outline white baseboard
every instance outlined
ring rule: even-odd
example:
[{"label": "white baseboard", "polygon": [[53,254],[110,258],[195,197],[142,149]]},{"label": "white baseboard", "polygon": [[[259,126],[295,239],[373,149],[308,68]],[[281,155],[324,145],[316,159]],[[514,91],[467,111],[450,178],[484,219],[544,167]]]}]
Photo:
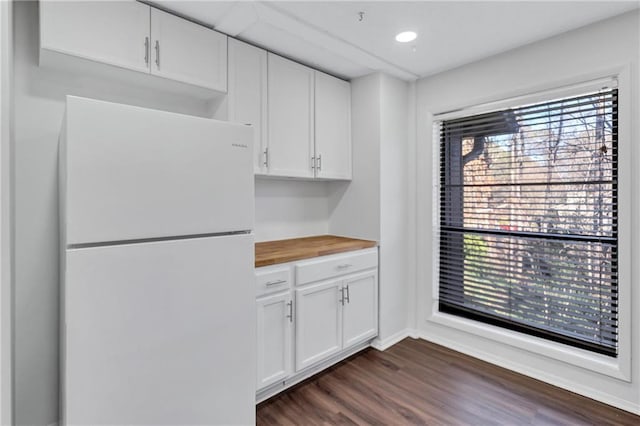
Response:
[{"label": "white baseboard", "polygon": [[407,328],[396,333],[384,339],[377,338],[372,341],[371,346],[379,351],[383,351],[387,349],[401,341],[407,337],[418,338],[417,330]]},{"label": "white baseboard", "polygon": [[293,374],[289,377],[280,382],[277,382],[260,390],[256,394],[256,404],[266,400],[287,389],[307,379],[312,376],[370,346],[371,345],[367,340],[349,349],[345,350],[330,358],[314,366],[309,367],[301,372]]},{"label": "white baseboard", "polygon": [[439,337],[430,336],[423,332],[418,332],[417,337],[427,341],[441,345],[453,350],[524,375],[595,400],[629,412],[640,415],[640,406],[590,387],[584,386],[578,383],[564,379],[555,375],[498,357],[494,355],[460,343],[457,341],[450,340]]}]

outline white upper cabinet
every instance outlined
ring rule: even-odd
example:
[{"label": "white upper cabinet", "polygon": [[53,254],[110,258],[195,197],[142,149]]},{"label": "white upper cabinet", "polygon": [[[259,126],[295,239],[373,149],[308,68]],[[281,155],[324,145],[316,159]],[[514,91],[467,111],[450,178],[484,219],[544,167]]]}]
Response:
[{"label": "white upper cabinet", "polygon": [[234,39],[229,39],[228,46],[229,75],[228,80],[228,120],[245,124],[251,124],[254,130],[254,173],[267,173],[268,151],[266,144],[267,118],[267,55],[266,51]]},{"label": "white upper cabinet", "polygon": [[[351,107],[350,83],[312,69],[281,57],[268,53],[268,139],[262,140],[261,151],[257,154],[256,173],[270,176],[346,180],[352,179]],[[233,70],[239,75],[246,74],[250,71]]]},{"label": "white upper cabinet", "polygon": [[[60,66],[60,57],[51,57],[51,52],[62,53],[66,58],[77,57],[136,71],[155,75],[190,85],[226,93],[227,85],[227,36],[136,1],[125,1],[96,1],[74,2],[40,1],[40,29],[41,65],[47,61],[56,66]],[[64,67],[71,69],[76,65],[64,60]]]},{"label": "white upper cabinet", "polygon": [[350,83],[328,75],[324,73],[316,71],[315,76],[315,150],[317,161],[316,174],[318,178],[350,180],[352,176],[351,137],[351,104]]},{"label": "white upper cabinet", "polygon": [[315,174],[314,135],[314,70],[305,66],[269,53],[268,58],[268,170],[270,175],[290,177],[313,178]]},{"label": "white upper cabinet", "polygon": [[152,55],[151,73],[156,75],[191,84],[223,92],[227,91],[227,36],[162,11],[151,8],[151,47]]},{"label": "white upper cabinet", "polygon": [[41,48],[142,72],[149,72],[149,59],[147,47],[149,41],[150,6],[134,1],[112,2],[64,2],[40,1],[40,30]]}]

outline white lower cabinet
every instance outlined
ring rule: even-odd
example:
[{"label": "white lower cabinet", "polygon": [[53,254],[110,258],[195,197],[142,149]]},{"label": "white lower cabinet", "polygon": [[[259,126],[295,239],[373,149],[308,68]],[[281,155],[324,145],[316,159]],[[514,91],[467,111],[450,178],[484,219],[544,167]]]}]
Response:
[{"label": "white lower cabinet", "polygon": [[[372,248],[269,267],[257,268],[256,275],[258,288],[257,309],[258,331],[258,372],[257,383],[258,395],[267,392],[271,395],[285,388],[291,383],[331,364],[332,360],[339,360],[340,356],[373,339],[378,334],[378,277],[377,248]],[[274,391],[272,385],[281,381],[281,387]],[[295,281],[290,278],[295,271]],[[288,286],[293,280],[293,287]]]},{"label": "white lower cabinet", "polygon": [[378,292],[377,269],[352,275],[344,280],[344,286],[343,325],[342,335],[343,347],[349,347],[368,339],[376,336],[378,331]]},{"label": "white lower cabinet", "polygon": [[295,351],[296,355],[296,371],[300,371],[358,343],[362,342],[377,335],[378,314],[377,303],[378,290],[377,285],[377,269],[372,269],[365,272],[345,276],[316,284],[311,284],[295,290],[297,307]]},{"label": "white lower cabinet", "polygon": [[257,389],[263,388],[286,378],[292,371],[292,350],[293,302],[290,291],[258,298],[256,302],[257,310],[257,336],[258,344]]},{"label": "white lower cabinet", "polygon": [[310,285],[295,291],[297,308],[296,323],[296,372],[301,370],[340,351],[342,346],[342,308],[341,304],[342,281],[333,280],[314,285]]}]

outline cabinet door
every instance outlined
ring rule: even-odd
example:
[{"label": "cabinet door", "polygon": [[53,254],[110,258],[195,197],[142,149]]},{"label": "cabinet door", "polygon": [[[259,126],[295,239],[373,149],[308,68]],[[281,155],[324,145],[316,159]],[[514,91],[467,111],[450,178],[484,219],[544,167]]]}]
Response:
[{"label": "cabinet door", "polygon": [[227,92],[227,36],[165,12],[151,8],[151,55],[152,63],[151,70],[152,74],[195,85],[223,92]]},{"label": "cabinet door", "polygon": [[253,160],[255,173],[266,173],[268,156],[266,142],[267,114],[267,52],[263,50],[233,39],[229,39],[229,51],[228,102],[229,120],[245,124],[251,124],[254,130],[254,151]]},{"label": "cabinet door", "polygon": [[257,299],[257,345],[258,349],[257,382],[258,390],[285,378],[291,373],[292,349],[291,344],[293,309],[290,291]]},{"label": "cabinet door", "polygon": [[321,178],[338,179],[352,179],[351,130],[351,122],[350,118],[351,108],[350,83],[316,71],[315,84],[315,152],[318,159],[317,164],[316,176]]},{"label": "cabinet door", "polygon": [[137,71],[149,72],[150,59],[146,47],[149,40],[150,6],[134,1],[104,2],[65,2],[41,1],[39,5],[40,9],[40,47],[51,50]]},{"label": "cabinet door", "polygon": [[373,270],[352,275],[346,278],[343,283],[345,303],[343,310],[343,349],[371,338],[377,335],[378,327],[378,297],[377,274],[377,270]]},{"label": "cabinet door", "polygon": [[314,73],[312,69],[272,54],[268,54],[268,123],[269,175],[292,177],[314,177],[314,164],[312,160],[314,149],[314,134],[313,130],[314,106],[313,96],[314,86]]},{"label": "cabinet door", "polygon": [[334,280],[309,286],[296,290],[296,371],[299,371],[320,361],[340,351],[342,339],[342,326],[341,281]]}]

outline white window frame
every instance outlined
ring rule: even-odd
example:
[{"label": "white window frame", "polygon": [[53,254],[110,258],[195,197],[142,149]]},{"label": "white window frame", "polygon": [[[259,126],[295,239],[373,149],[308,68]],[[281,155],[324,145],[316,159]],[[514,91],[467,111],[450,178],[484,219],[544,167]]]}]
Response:
[{"label": "white window frame", "polygon": [[[427,307],[427,321],[462,331],[522,349],[627,382],[631,382],[631,319],[632,277],[631,272],[632,226],[633,202],[640,197],[640,192],[632,180],[632,171],[634,160],[640,161],[639,150],[632,145],[631,104],[632,91],[630,66],[626,66],[581,82],[557,84],[529,93],[502,99],[498,101],[469,106],[434,114],[433,119],[434,130],[432,148],[433,173],[432,180],[432,239],[431,243],[432,257],[432,306]],[[618,283],[619,299],[618,354],[616,358],[541,338],[524,334],[465,318],[439,312],[439,271],[440,177],[440,137],[437,127],[437,122],[556,99],[578,95],[607,86],[612,88],[616,81],[619,93],[618,104],[618,211],[619,278]]]}]

